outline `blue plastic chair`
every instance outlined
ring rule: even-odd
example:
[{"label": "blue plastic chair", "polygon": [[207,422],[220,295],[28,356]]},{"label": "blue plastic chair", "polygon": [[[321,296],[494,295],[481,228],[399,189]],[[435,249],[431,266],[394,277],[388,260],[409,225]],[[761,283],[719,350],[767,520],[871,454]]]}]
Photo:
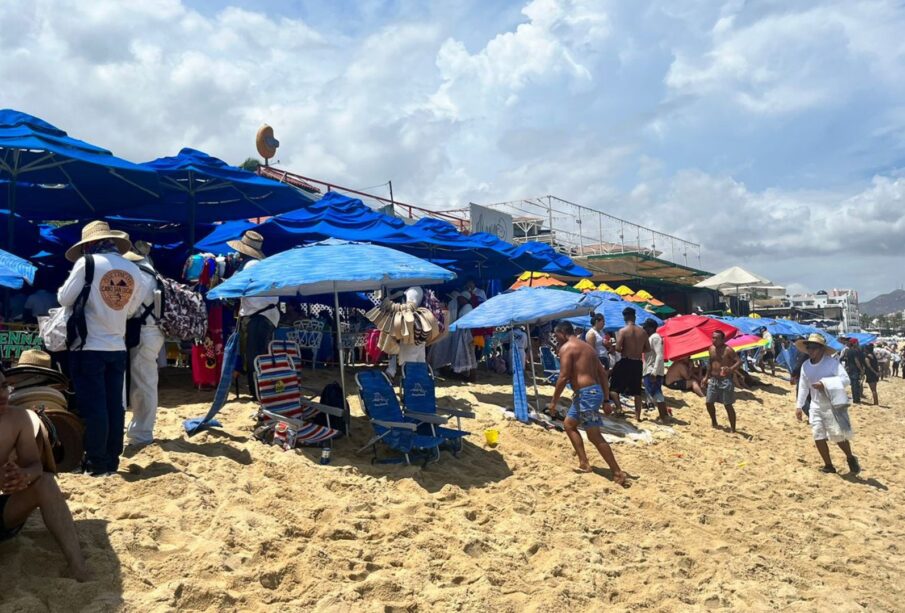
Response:
[{"label": "blue plastic chair", "polygon": [[408,362],[403,365],[401,387],[402,399],[405,415],[436,415],[440,413],[456,418],[456,429],[431,424],[434,433],[449,442],[454,454],[461,450],[464,438],[470,433],[461,429],[461,418],[475,418],[475,413],[468,411],[438,406],[436,400],[436,388],[433,374],[428,364],[420,362]]},{"label": "blue plastic chair", "polygon": [[[447,418],[436,415],[424,415],[413,413],[404,415],[394,390],[390,381],[382,370],[374,369],[355,374],[363,409],[374,430],[374,435],[358,452],[372,447],[374,454],[372,462],[383,463],[392,463],[404,460],[406,464],[410,464],[412,455],[426,455],[425,465],[432,460],[439,461],[439,446],[444,443],[444,438],[435,434],[433,426],[446,424]],[[402,454],[402,458],[378,459],[376,445],[380,442]]]},{"label": "blue plastic chair", "polygon": [[560,371],[560,365],[559,360],[552,351],[552,348],[546,345],[542,345],[540,348],[540,352],[543,371],[546,379],[550,384],[555,384],[558,379]]}]

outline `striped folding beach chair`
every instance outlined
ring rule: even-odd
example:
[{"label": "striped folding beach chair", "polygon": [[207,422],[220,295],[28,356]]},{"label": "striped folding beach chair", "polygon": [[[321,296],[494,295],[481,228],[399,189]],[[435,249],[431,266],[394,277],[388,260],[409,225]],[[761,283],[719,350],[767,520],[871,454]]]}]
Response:
[{"label": "striped folding beach chair", "polygon": [[[296,432],[297,444],[304,445],[324,444],[342,434],[342,429],[332,427],[331,416],[342,422],[345,415],[343,409],[324,405],[312,402],[302,397],[296,370],[292,366],[291,359],[285,355],[264,354],[255,358],[255,371],[258,396],[261,406],[257,416],[258,423],[255,429],[255,437],[267,441],[277,423],[284,422]],[[320,419],[319,415],[324,415],[326,419]]]}]

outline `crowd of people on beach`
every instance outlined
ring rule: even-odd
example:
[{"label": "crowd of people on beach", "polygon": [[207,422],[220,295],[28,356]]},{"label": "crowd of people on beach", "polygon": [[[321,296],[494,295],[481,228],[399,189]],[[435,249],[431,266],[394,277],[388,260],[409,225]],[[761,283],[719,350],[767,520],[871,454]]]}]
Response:
[{"label": "crowd of people on beach", "polygon": [[[58,364],[71,379],[78,414],[84,424],[84,456],[77,472],[95,478],[117,473],[125,442],[137,447],[153,443],[158,404],[158,360],[166,337],[159,323],[163,315],[160,280],[151,257],[151,246],[97,220],[84,226],[80,240],[65,253],[73,267],[54,299],[72,312],[66,326],[67,362]],[[633,307],[622,312],[624,323],[614,336],[605,332],[607,322],[602,314],[593,314],[582,337],[571,323],[562,320],[553,330],[561,367],[548,411],[559,418],[558,403],[568,385],[574,397],[563,419],[564,430],[579,459],[578,471],[591,471],[580,428],[607,464],[616,483],[627,486],[627,477],[601,432],[604,415],[623,416],[623,397],[630,398],[635,419],[641,422],[645,403],[657,410],[657,422],[673,422],[664,390],[702,397],[713,427],[720,427],[716,405],[723,404],[730,433],[736,433],[735,388],[747,384],[743,358],[727,344],[724,331],[714,330],[706,358],[698,363],[687,357],[667,363],[657,324],[650,319],[638,327]],[[798,420],[807,417],[825,472],[836,472],[828,449],[831,441],[842,450],[853,475],[862,469],[851,448],[852,428],[848,417],[847,390],[850,386],[854,403],[861,403],[863,379],[878,405],[877,382],[905,371],[900,366],[905,354],[893,345],[860,346],[852,341],[835,357],[821,334],[802,339],[783,339],[784,347],[793,341],[801,356],[791,369]],[[89,576],[68,505],[44,460],[42,425],[29,417],[31,412],[12,405],[5,373],[0,369],[0,459],[4,461],[0,478],[0,541],[16,536],[33,510],[40,509],[46,525],[60,545],[75,579],[84,580]],[[242,361],[250,394],[255,396],[254,359],[266,352],[281,317],[278,298],[248,297],[237,304]],[[453,354],[449,363],[463,365],[470,378],[493,330],[450,336]],[[488,297],[470,281],[451,294],[446,310],[447,324],[464,316]],[[250,230],[228,245],[235,251],[239,270],[253,267],[264,257],[262,236]],[[767,332],[764,348],[752,365],[774,373],[778,349]],[[533,359],[534,350],[526,333],[508,337],[526,359]],[[50,298],[24,306],[32,312],[40,311]],[[127,404],[133,414],[129,423],[124,423]]]}]

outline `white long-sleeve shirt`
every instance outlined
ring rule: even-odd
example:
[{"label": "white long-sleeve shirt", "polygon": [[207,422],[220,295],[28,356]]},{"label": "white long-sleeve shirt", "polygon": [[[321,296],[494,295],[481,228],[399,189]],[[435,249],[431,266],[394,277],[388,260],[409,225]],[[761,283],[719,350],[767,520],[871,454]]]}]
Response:
[{"label": "white long-sleeve shirt", "polygon": [[661,376],[665,375],[664,353],[662,337],[655,331],[649,338],[651,350],[643,355],[643,375]]},{"label": "white long-sleeve shirt", "polygon": [[[88,338],[80,350],[105,351],[125,351],[126,320],[137,312],[151,288],[146,275],[140,272],[137,266],[116,253],[93,254],[94,266],[94,275],[85,309]],[[57,298],[62,307],[72,307],[85,284],[85,258],[80,258],[75,264],[67,279],[58,291]]]},{"label": "white long-sleeve shirt", "polygon": [[[253,315],[266,308],[267,310],[259,313],[271,321],[275,327],[279,325],[280,312],[277,306],[270,308],[270,305],[278,305],[279,297],[243,297],[240,301],[239,317],[248,317]],[[249,260],[242,269],[245,270],[259,264],[259,260]]]},{"label": "white long-sleeve shirt", "polygon": [[823,409],[831,409],[827,395],[823,392],[814,388],[813,384],[831,377],[839,377],[845,387],[850,386],[850,378],[839,360],[831,356],[825,356],[815,364],[809,359],[802,365],[799,382],[797,401],[797,405],[799,409],[803,408],[809,394],[811,398],[811,405]]}]

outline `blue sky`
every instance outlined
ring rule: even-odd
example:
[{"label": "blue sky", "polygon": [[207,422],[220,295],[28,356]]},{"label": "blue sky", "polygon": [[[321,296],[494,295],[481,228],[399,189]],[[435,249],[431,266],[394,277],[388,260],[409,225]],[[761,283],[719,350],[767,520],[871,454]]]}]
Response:
[{"label": "blue sky", "polygon": [[894,0],[700,1],[535,0],[519,2],[372,2],[145,0],[139,3],[11,0],[0,4],[0,105],[28,111],[130,159],[146,161],[190,145],[235,163],[253,153],[253,132],[266,120],[281,139],[280,164],[301,173],[355,186],[371,186],[392,178],[397,197],[435,208],[552,194],[703,243],[705,267],[713,271],[738,263],[795,290],[853,286],[866,298],[902,285],[905,248],[905,36],[905,8]]}]

